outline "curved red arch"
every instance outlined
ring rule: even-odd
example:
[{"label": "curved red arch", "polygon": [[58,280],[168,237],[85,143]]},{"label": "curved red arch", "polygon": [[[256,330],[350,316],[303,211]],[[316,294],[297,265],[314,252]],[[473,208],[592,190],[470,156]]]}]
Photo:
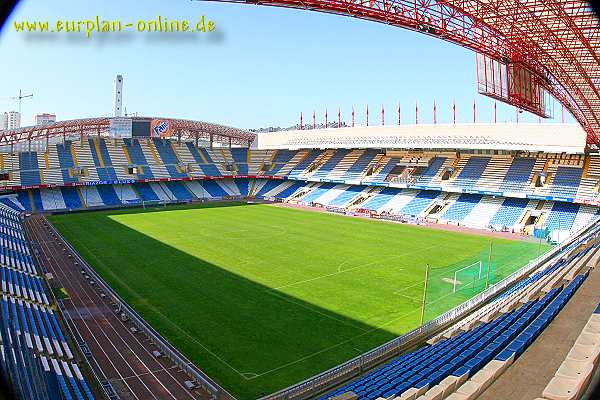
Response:
[{"label": "curved red arch", "polygon": [[413,30],[454,43],[503,62],[519,63],[542,77],[541,82],[548,91],[567,108],[587,132],[590,142],[600,143],[600,60],[600,24],[591,7],[584,0],[530,0],[523,2],[516,0],[265,0],[210,0],[225,2],[254,4],[301,9],[331,13],[374,21]]}]

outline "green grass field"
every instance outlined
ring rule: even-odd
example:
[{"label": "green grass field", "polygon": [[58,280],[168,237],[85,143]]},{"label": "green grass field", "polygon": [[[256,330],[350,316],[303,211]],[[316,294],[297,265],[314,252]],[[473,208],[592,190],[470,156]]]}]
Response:
[{"label": "green grass field", "polygon": [[[286,387],[347,360],[418,326],[424,281],[425,264],[431,264],[426,319],[430,319],[469,298],[484,286],[481,282],[462,281],[458,293],[452,293],[453,271],[478,260],[487,263],[490,238],[418,227],[272,206],[228,203],[199,206],[175,206],[153,210],[131,209],[50,216],[50,220],[107,282],[154,327],[197,365],[237,397],[247,400]],[[497,281],[548,248],[530,242],[493,239],[491,279]]]}]

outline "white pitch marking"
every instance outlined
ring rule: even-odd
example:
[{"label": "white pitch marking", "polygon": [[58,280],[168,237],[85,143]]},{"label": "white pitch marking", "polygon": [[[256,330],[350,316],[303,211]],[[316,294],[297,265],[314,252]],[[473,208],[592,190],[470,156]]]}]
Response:
[{"label": "white pitch marking", "polygon": [[[267,290],[278,290],[294,286],[332,276],[351,271],[380,262],[381,261],[372,261],[374,262],[365,263],[352,268],[350,268],[343,270],[339,270],[338,266],[338,272],[323,275],[308,279],[277,287],[269,289]],[[436,244],[425,248],[412,251],[396,255],[390,256],[391,257],[401,257],[409,255],[415,253],[424,251],[434,247],[440,247]]]}]

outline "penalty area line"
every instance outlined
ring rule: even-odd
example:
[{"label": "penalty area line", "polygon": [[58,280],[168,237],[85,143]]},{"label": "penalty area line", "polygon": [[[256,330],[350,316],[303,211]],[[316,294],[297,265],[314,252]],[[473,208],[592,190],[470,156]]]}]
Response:
[{"label": "penalty area line", "polygon": [[[345,262],[342,262],[338,267],[338,271],[333,273],[322,275],[312,278],[272,288],[266,290],[270,291],[274,291],[283,289],[299,285],[317,280],[324,278],[335,276],[343,273],[352,271],[375,264],[382,262],[377,260],[371,262],[365,263],[351,268],[345,269],[341,269]],[[412,254],[421,252],[435,247],[439,247],[439,245],[434,245],[400,254],[384,256],[379,255],[376,257],[388,257],[395,258],[407,256]],[[405,269],[399,269],[402,271]]]}]

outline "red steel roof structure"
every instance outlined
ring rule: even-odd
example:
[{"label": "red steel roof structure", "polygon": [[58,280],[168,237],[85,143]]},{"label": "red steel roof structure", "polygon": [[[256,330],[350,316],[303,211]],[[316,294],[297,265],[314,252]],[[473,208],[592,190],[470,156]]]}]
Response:
[{"label": "red steel roof structure", "polygon": [[[465,47],[505,64],[521,65],[535,73],[538,83],[567,108],[588,134],[588,143],[600,146],[600,24],[589,3],[581,0],[211,0],[215,1],[266,5],[318,11],[343,15],[369,20],[418,31]],[[517,99],[509,103],[522,108]]]},{"label": "red steel roof structure", "polygon": [[[110,123],[110,117],[80,119],[56,122],[51,124],[34,126],[4,131],[0,131],[0,145],[9,145],[26,141],[38,141],[55,136],[108,134]],[[171,128],[172,136],[187,139],[199,139],[214,142],[229,143],[247,146],[255,139],[255,134],[245,130],[206,122],[180,119],[133,117],[134,122],[137,119],[145,120],[158,119],[162,121],[168,121]]]}]

